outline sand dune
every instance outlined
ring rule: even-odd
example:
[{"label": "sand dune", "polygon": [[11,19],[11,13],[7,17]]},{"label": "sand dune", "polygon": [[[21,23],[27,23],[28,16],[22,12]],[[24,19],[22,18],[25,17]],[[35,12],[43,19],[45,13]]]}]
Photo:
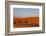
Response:
[{"label": "sand dune", "polygon": [[20,28],[21,27],[38,27],[39,25],[39,17],[30,17],[22,18],[18,18],[14,17],[14,23],[13,21],[14,25],[14,29],[16,27]]}]

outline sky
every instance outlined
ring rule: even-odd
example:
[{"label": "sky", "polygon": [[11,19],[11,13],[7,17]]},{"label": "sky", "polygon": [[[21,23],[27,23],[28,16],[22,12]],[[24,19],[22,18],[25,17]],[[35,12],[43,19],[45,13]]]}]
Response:
[{"label": "sky", "polygon": [[34,16],[38,17],[39,15],[39,9],[37,8],[13,8],[13,15],[19,18],[22,17],[34,17]]}]

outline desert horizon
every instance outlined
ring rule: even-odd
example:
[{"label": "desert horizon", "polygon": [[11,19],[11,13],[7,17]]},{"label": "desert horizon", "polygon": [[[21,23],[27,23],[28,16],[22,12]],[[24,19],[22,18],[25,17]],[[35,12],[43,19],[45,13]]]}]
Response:
[{"label": "desert horizon", "polygon": [[27,27],[39,27],[39,9],[37,8],[33,9],[35,8],[14,8],[13,11],[13,19],[14,23],[13,21],[14,26],[13,24],[14,28],[18,28]]}]

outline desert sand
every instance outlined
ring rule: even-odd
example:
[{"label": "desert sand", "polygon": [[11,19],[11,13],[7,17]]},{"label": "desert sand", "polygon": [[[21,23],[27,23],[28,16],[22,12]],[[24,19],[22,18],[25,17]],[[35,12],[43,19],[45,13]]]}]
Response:
[{"label": "desert sand", "polygon": [[15,27],[13,28],[17,28],[28,27],[39,27],[39,17],[30,17],[22,18],[18,18],[14,17],[14,19],[12,20],[14,20],[13,24],[15,24],[13,26]]}]

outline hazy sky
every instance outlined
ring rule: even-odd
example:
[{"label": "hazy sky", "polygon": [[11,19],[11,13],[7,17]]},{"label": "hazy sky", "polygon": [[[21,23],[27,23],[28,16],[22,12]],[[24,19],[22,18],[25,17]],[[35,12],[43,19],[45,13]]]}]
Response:
[{"label": "hazy sky", "polygon": [[13,15],[17,17],[30,17],[35,16],[39,16],[39,9],[37,7],[36,9],[32,8],[14,8],[13,11]]}]

